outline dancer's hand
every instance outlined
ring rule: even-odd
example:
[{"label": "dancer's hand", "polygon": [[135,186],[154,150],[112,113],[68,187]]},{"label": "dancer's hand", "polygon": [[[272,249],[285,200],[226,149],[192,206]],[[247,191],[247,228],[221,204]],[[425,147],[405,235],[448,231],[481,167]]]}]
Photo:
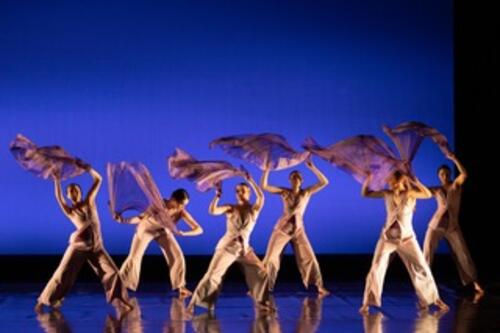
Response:
[{"label": "dancer's hand", "polygon": [[215,185],[215,192],[216,196],[220,198],[222,194],[222,184],[221,182],[217,182]]},{"label": "dancer's hand", "polygon": [[308,157],[305,162],[306,166],[311,169],[315,167],[314,165],[311,157]]},{"label": "dancer's hand", "polygon": [[91,168],[90,164],[89,164],[78,158],[75,159],[75,164],[81,168],[88,172]]},{"label": "dancer's hand", "polygon": [[250,181],[252,178],[249,172],[248,171],[244,171],[243,177],[246,181]]},{"label": "dancer's hand", "polygon": [[456,158],[455,154],[452,152],[448,152],[450,153],[446,154],[446,158],[450,160],[454,161]]}]

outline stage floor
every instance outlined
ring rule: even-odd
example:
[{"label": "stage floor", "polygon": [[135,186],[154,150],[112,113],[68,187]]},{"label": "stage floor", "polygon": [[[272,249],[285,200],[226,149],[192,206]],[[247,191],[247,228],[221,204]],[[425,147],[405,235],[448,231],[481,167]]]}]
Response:
[{"label": "stage floor", "polygon": [[198,308],[193,319],[185,318],[184,302],[176,298],[174,293],[168,291],[166,285],[154,284],[142,285],[140,291],[131,294],[138,306],[126,315],[120,316],[112,306],[106,304],[101,286],[97,284],[77,284],[66,300],[60,312],[47,312],[39,316],[32,310],[43,284],[1,284],[0,289],[0,332],[277,332],[386,332],[500,332],[500,297],[489,293],[476,303],[471,296],[465,296],[441,284],[441,295],[451,308],[448,313],[419,314],[415,306],[416,300],[411,286],[406,283],[387,282],[382,312],[377,312],[363,317],[358,313],[364,284],[360,282],[329,284],[333,295],[319,300],[314,293],[304,291],[299,284],[281,283],[273,295],[278,310],[275,315],[256,313],[243,285],[239,283],[226,283],[213,316]]}]

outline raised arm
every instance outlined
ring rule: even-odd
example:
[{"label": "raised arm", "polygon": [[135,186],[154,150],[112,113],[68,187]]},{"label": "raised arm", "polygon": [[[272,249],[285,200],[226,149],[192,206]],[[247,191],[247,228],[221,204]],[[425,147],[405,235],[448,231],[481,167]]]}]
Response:
[{"label": "raised arm", "polygon": [[270,168],[266,168],[263,173],[261,178],[261,182],[260,182],[262,189],[271,193],[276,194],[280,194],[283,192],[283,188],[274,186],[268,184],[268,179],[270,172]]},{"label": "raised arm", "polygon": [[88,171],[92,178],[93,178],[93,182],[92,185],[87,194],[86,201],[89,202],[95,202],[96,197],[102,183],[102,178],[100,174],[95,170],[89,166],[88,167]]},{"label": "raised arm", "polygon": [[216,192],[214,197],[210,204],[209,209],[209,214],[214,215],[221,215],[226,213],[231,209],[231,205],[224,205],[220,206],[218,205],[222,192],[221,184],[219,183],[216,188]]},{"label": "raised arm", "polygon": [[460,186],[464,183],[468,176],[467,172],[464,166],[463,165],[456,157],[453,153],[451,153],[446,157],[449,159],[454,162],[459,172],[459,174],[455,179],[453,183],[456,185]]},{"label": "raised arm", "polygon": [[315,193],[321,190],[328,185],[329,182],[325,175],[313,164],[312,159],[309,158],[306,162],[306,166],[315,174],[318,179],[317,183],[311,186],[306,188],[306,192],[307,191],[311,194]]},{"label": "raised arm", "polygon": [[373,191],[369,189],[369,185],[372,179],[372,174],[369,174],[367,178],[366,178],[361,190],[361,194],[363,197],[372,198],[383,198],[385,193],[385,191]]},{"label": "raised arm", "polygon": [[64,214],[68,215],[70,212],[70,208],[66,203],[66,202],[62,193],[61,180],[58,176],[54,176],[54,184],[55,196],[58,203]]},{"label": "raised arm", "polygon": [[256,195],[256,200],[254,206],[253,204],[253,209],[257,212],[261,212],[259,211],[263,208],[264,202],[264,194],[262,190],[248,172],[244,175],[247,182],[248,182],[255,193]]},{"label": "raised arm", "polygon": [[410,193],[414,198],[421,199],[427,199],[432,198],[433,194],[432,194],[431,190],[421,183],[419,179],[415,177],[415,178],[412,179],[408,177],[408,181],[410,186]]},{"label": "raised arm", "polygon": [[188,211],[184,210],[183,209],[181,216],[181,217],[191,229],[192,230],[186,231],[179,231],[179,234],[183,236],[195,236],[199,235],[203,233],[203,229],[191,215]]}]

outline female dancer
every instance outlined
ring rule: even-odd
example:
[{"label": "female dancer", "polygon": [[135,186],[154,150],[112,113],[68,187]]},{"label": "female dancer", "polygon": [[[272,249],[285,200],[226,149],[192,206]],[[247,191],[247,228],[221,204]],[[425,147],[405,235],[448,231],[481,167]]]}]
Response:
[{"label": "female dancer", "polygon": [[[114,213],[114,217],[117,221],[122,223],[137,224],[136,231],[131,244],[130,251],[120,270],[120,274],[127,288],[135,291],[137,289],[140,275],[141,264],[144,253],[150,242],[154,240],[158,243],[162,251],[170,271],[170,278],[173,291],[177,289],[181,296],[187,296],[192,293],[185,287],[185,274],[186,268],[183,253],[172,232],[159,221],[151,210],[148,210],[137,216],[130,218],[125,218],[118,214]],[[177,189],[172,194],[170,199],[164,199],[164,207],[173,222],[176,223],[181,219],[185,221],[191,229],[190,231],[179,231],[178,234],[182,236],[196,236],[202,234],[203,230],[185,208],[189,201],[189,196],[186,190],[182,189]]]},{"label": "female dancer", "polygon": [[386,204],[387,218],[373,256],[371,268],[367,276],[364,294],[363,303],[360,309],[360,313],[368,313],[369,306],[381,307],[381,297],[384,280],[391,254],[396,251],[407,268],[419,300],[419,307],[425,311],[432,303],[442,310],[447,310],[448,306],[440,299],[436,285],[430,269],[426,262],[416,239],[412,224],[413,213],[417,199],[427,199],[432,197],[431,192],[416,179],[412,179],[396,170],[388,180],[389,190],[371,191],[368,186],[372,177],[370,173],[362,186],[362,196],[370,198],[383,198]]},{"label": "female dancer", "polygon": [[55,196],[63,212],[77,228],[70,238],[68,247],[57,269],[39,297],[34,311],[41,312],[44,305],[59,309],[65,296],[72,286],[84,262],[88,262],[100,278],[106,293],[106,298],[109,303],[116,299],[118,304],[128,309],[133,308],[128,302],[128,296],[119,274],[118,269],[104,248],[100,228],[100,224],[95,200],[102,182],[101,176],[88,165],[84,166],[93,179],[93,183],[86,196],[82,201],[82,191],[78,184],[72,183],[67,188],[67,196],[72,204],[67,204],[62,194],[61,181],[58,171],[54,173]]},{"label": "female dancer", "polygon": [[465,285],[472,283],[476,294],[482,295],[484,292],[477,280],[477,273],[469,251],[462,234],[458,221],[462,186],[466,179],[467,175],[465,168],[453,154],[449,153],[446,157],[455,163],[459,171],[459,175],[453,181],[451,178],[451,169],[446,165],[442,165],[438,170],[438,176],[441,183],[440,186],[431,188],[431,191],[436,199],[438,206],[436,211],[430,222],[426,233],[423,250],[425,259],[430,266],[432,263],[433,257],[440,240],[444,237],[448,242],[456,263],[462,283]]},{"label": "female dancer", "polygon": [[[193,312],[195,304],[213,310],[221,285],[223,277],[229,267],[236,261],[242,265],[247,285],[250,291],[249,293],[257,303],[258,307],[269,310],[268,277],[264,266],[254,252],[249,243],[250,234],[254,228],[257,218],[264,204],[263,192],[247,172],[245,178],[250,185],[246,183],[241,183],[236,186],[236,192],[237,204],[219,205],[219,200],[222,194],[220,183],[216,189],[216,194],[209,207],[209,213],[213,215],[226,215],[226,232],[216,246],[216,250],[206,273],[199,283],[188,306],[188,311]],[[257,196],[255,204],[250,203],[251,187]]]},{"label": "female dancer", "polygon": [[315,184],[306,188],[302,188],[303,179],[301,174],[297,171],[292,171],[288,177],[292,188],[276,187],[268,184],[269,168],[264,171],[261,181],[261,185],[263,189],[271,193],[280,195],[283,201],[284,211],[282,216],[278,221],[270,238],[264,260],[269,276],[271,291],[274,287],[280,266],[281,256],[286,244],[291,243],[293,247],[298,267],[301,274],[303,283],[307,289],[310,283],[316,286],[319,294],[324,295],[330,294],[328,290],[324,288],[323,282],[319,265],[311,245],[305,231],[303,221],[303,216],[311,196],[322,189],[328,184],[328,180],[320,170],[319,171],[309,158],[306,162],[306,166],[318,177],[319,181]]}]

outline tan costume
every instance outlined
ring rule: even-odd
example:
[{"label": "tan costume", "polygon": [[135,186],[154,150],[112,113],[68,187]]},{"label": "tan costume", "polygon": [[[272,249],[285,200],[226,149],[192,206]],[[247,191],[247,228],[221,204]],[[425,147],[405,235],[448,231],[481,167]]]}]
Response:
[{"label": "tan costume", "polygon": [[262,303],[268,301],[268,277],[264,266],[252,249],[249,244],[250,235],[255,225],[258,214],[250,205],[239,210],[234,205],[226,214],[227,219],[226,226],[226,233],[220,240],[216,246],[216,250],[206,273],[199,283],[194,292],[189,306],[196,305],[208,308],[213,308],[220,290],[223,277],[228,269],[234,262],[238,262],[242,266],[246,281],[252,297],[258,302]]},{"label": "tan costume", "polygon": [[69,244],[59,265],[55,272],[38,299],[39,303],[51,306],[55,305],[62,300],[72,287],[81,268],[84,263],[88,262],[100,279],[105,290],[106,298],[109,303],[116,298],[124,300],[128,299],[127,293],[118,273],[118,269],[109,255],[103,247],[102,237],[100,229],[100,224],[96,208],[95,201],[88,204],[84,204],[80,207],[73,209],[69,216],[70,219],[78,229],[70,236]]},{"label": "tan costume", "polygon": [[462,187],[456,184],[452,184],[447,190],[441,187],[434,191],[434,193],[437,203],[437,209],[429,223],[424,242],[423,250],[425,258],[428,264],[431,265],[433,260],[434,254],[442,237],[447,240],[456,263],[461,281],[465,285],[477,280],[477,272],[469,251],[462,234],[458,220]]},{"label": "tan costume", "polygon": [[[174,290],[185,286],[185,275],[186,269],[184,255],[179,245],[171,231],[159,222],[151,215],[146,214],[142,217],[135,217],[131,219],[125,219],[124,223],[137,223],[136,231],[133,238],[128,256],[121,266],[120,274],[126,287],[134,291],[138,288],[142,259],[147,248],[152,240],[156,241],[160,247],[169,268],[171,285]],[[173,220],[176,222],[182,217],[182,212],[172,215]]]},{"label": "tan costume", "polygon": [[381,306],[381,298],[384,280],[390,257],[392,253],[396,252],[404,263],[407,269],[419,300],[422,305],[429,305],[435,303],[439,298],[438,291],[434,279],[416,239],[412,224],[413,212],[417,201],[406,193],[403,193],[397,196],[390,192],[386,192],[384,196],[386,206],[387,218],[373,256],[371,269],[366,278],[366,282],[363,301],[363,305],[376,306]]},{"label": "tan costume", "polygon": [[301,274],[303,283],[306,289],[311,283],[319,287],[323,287],[323,282],[319,265],[311,245],[304,229],[303,216],[311,195],[307,190],[301,190],[297,195],[289,190],[284,190],[281,194],[283,202],[284,210],[282,217],[277,222],[269,241],[265,257],[263,261],[266,266],[269,275],[270,285],[270,289],[274,288],[275,283],[280,266],[281,257],[286,244],[291,243],[295,254],[297,265]]}]

